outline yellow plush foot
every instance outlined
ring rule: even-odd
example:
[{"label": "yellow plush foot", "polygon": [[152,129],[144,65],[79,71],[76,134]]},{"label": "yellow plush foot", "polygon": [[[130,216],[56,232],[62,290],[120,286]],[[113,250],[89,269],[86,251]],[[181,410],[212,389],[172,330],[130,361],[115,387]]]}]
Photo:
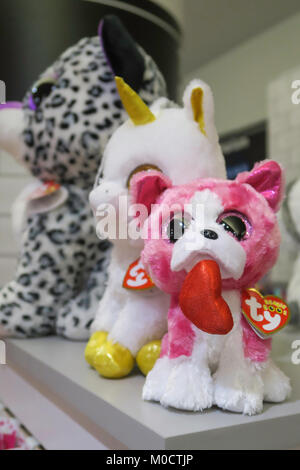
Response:
[{"label": "yellow plush foot", "polygon": [[159,357],[161,349],[161,342],[160,340],[156,340],[149,343],[143,346],[138,353],[137,358],[136,357],[137,364],[142,373],[146,376],[150,371],[153,367],[156,361]]},{"label": "yellow plush foot", "polygon": [[85,359],[90,366],[94,367],[94,361],[97,351],[105,342],[107,338],[108,333],[104,331],[100,331],[93,333],[93,334],[87,344],[85,351]]},{"label": "yellow plush foot", "polygon": [[119,343],[113,343],[110,341],[106,341],[98,350],[96,355],[94,359],[94,368],[98,371],[101,376],[108,378],[121,378],[127,376],[132,370],[134,366],[135,361],[133,356],[130,351]]}]

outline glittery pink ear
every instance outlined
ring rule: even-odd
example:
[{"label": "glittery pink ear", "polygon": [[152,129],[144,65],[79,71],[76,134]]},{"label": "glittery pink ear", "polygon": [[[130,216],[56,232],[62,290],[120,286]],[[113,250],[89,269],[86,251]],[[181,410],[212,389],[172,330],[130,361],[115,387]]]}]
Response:
[{"label": "glittery pink ear", "polygon": [[136,204],[141,204],[146,207],[149,215],[151,209],[151,205],[155,203],[157,199],[164,191],[172,186],[171,180],[162,173],[153,169],[148,171],[142,171],[133,176],[130,182],[130,187],[131,203]]},{"label": "glittery pink ear", "polygon": [[256,164],[251,172],[244,172],[239,174],[236,179],[237,183],[248,184],[251,186],[265,198],[270,206],[275,212],[279,210],[280,204],[283,197],[284,189],[284,176],[282,168],[277,162],[270,160],[266,160],[266,161]]}]

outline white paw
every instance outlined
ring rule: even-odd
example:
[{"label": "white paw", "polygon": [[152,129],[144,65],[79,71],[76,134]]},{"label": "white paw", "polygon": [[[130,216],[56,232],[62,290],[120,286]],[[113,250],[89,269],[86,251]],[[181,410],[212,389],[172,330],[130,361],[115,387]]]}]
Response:
[{"label": "white paw", "polygon": [[108,318],[108,315],[98,315],[98,316],[93,322],[91,325],[90,331],[93,333],[99,331],[110,331],[112,328],[112,323],[111,319]]},{"label": "white paw", "polygon": [[236,372],[233,376],[221,377],[216,376],[214,388],[214,404],[225,410],[250,415],[259,414],[263,409],[263,383],[259,374],[249,374],[248,376],[243,373]]},{"label": "white paw", "polygon": [[173,360],[173,366],[166,385],[165,391],[160,401],[163,406],[172,407],[183,410],[196,411],[201,411],[212,406],[213,402],[213,381],[209,370],[206,366],[202,368],[197,365],[191,358],[180,357],[177,359]]},{"label": "white paw", "polygon": [[151,401],[160,401],[162,396],[163,396],[172,367],[172,360],[165,356],[157,360],[152,370],[147,375],[143,389],[143,393],[142,396],[144,400]]},{"label": "white paw", "polygon": [[264,399],[265,401],[277,403],[285,400],[290,396],[291,390],[290,379],[270,360],[266,368],[263,372],[262,376],[264,385]]},{"label": "white paw", "polygon": [[215,390],[214,403],[220,408],[237,413],[241,413],[249,415],[254,415],[262,412],[263,406],[263,398],[261,394],[256,393],[246,392],[242,390],[226,389],[217,386]]}]

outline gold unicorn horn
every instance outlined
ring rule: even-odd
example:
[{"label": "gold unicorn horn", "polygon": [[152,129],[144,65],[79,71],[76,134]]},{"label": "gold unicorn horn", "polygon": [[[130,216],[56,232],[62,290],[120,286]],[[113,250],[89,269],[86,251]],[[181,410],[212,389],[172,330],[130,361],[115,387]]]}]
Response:
[{"label": "gold unicorn horn", "polygon": [[205,125],[203,106],[203,91],[201,87],[198,87],[193,89],[191,97],[191,103],[193,111],[194,117],[194,119],[198,124],[201,132],[206,136]]},{"label": "gold unicorn horn", "polygon": [[136,126],[141,125],[147,124],[155,121],[155,116],[135,91],[128,85],[124,81],[121,77],[116,76],[115,79],[116,85],[122,102],[124,107],[128,114],[131,119]]}]

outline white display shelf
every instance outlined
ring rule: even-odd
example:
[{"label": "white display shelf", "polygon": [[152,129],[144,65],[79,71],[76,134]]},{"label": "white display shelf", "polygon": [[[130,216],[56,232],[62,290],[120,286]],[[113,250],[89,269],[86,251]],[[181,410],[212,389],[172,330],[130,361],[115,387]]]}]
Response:
[{"label": "white display shelf", "polygon": [[[84,343],[72,342],[56,337],[51,337],[29,340],[7,340],[7,360],[10,367],[23,375],[27,381],[39,387],[46,396],[60,400],[69,407],[68,411],[81,426],[94,425],[95,429],[102,429],[111,440],[107,446],[113,448],[146,449],[289,449],[300,447],[300,365],[294,365],[291,360],[293,340],[300,339],[300,334],[281,333],[274,340],[273,355],[280,367],[291,377],[293,388],[292,396],[287,402],[280,404],[265,404],[263,414],[250,417],[223,411],[216,408],[201,413],[183,412],[172,409],[164,409],[160,404],[144,402],[141,398],[144,377],[136,370],[130,377],[120,380],[109,380],[99,377],[97,373],[89,368],[84,360]],[[5,376],[4,371],[8,366],[0,366],[0,399],[1,397],[1,382]],[[64,446],[62,433],[60,437],[60,448]],[[40,420],[46,419],[41,413]],[[66,440],[70,440],[69,432]],[[23,423],[29,427],[29,423]]]}]

